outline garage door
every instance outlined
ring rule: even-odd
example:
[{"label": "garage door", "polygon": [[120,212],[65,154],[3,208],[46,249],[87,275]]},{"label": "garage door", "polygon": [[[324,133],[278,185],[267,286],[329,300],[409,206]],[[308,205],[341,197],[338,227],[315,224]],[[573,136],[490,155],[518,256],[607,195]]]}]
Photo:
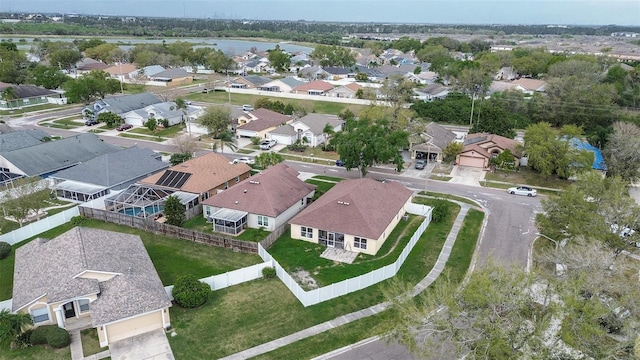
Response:
[{"label": "garage door", "polygon": [[485,159],[481,157],[469,157],[460,155],[458,165],[475,167],[484,168],[484,163]]},{"label": "garage door", "polygon": [[162,313],[159,311],[132,319],[126,320],[116,323],[107,326],[107,334],[109,343],[124,339],[151,331],[157,329],[163,328],[162,319]]},{"label": "garage door", "polygon": [[275,140],[279,143],[277,144],[290,145],[294,142],[292,142],[292,138],[291,136],[283,135],[270,134],[269,138]]}]

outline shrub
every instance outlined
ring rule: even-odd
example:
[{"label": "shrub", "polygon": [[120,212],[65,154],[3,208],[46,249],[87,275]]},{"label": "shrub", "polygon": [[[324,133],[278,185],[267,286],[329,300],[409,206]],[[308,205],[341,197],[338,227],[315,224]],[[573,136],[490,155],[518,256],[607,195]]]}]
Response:
[{"label": "shrub", "polygon": [[447,219],[451,211],[451,203],[447,201],[443,200],[435,200],[433,209],[432,214],[432,221],[436,223],[441,222]]},{"label": "shrub", "polygon": [[251,137],[250,140],[253,145],[259,145],[261,141],[261,138],[259,137]]},{"label": "shrub", "polygon": [[44,325],[34,328],[33,330],[30,337],[30,343],[33,345],[42,345],[47,344],[47,336],[50,328],[54,327],[58,327],[57,326],[51,325]]},{"label": "shrub", "polygon": [[16,339],[16,344],[19,348],[23,348],[28,347],[32,345],[30,341],[33,329],[29,329],[19,334]]},{"label": "shrub", "polygon": [[266,267],[262,269],[262,274],[264,279],[268,279],[275,278],[276,276],[276,270],[272,267]]},{"label": "shrub", "polygon": [[174,299],[178,305],[187,308],[194,308],[202,305],[208,301],[211,291],[209,285],[201,282],[192,275],[186,275],[177,279],[172,292]]},{"label": "shrub", "polygon": [[67,330],[54,326],[48,330],[47,335],[47,342],[51,347],[58,348],[62,348],[68,346],[70,343],[70,336]]},{"label": "shrub", "polygon": [[70,221],[72,225],[77,226],[81,226],[84,222],[86,219],[84,216],[80,215],[72,217]]},{"label": "shrub", "polygon": [[9,256],[12,250],[11,245],[6,242],[0,242],[0,259],[3,259]]}]

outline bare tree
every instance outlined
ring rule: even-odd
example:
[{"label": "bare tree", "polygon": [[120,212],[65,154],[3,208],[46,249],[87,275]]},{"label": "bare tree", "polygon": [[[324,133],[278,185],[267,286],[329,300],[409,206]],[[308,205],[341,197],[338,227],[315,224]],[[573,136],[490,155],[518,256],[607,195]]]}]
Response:
[{"label": "bare tree", "polygon": [[181,136],[173,138],[170,142],[177,148],[179,153],[193,153],[200,148],[196,139],[196,137],[190,134],[186,134]]},{"label": "bare tree", "polygon": [[606,160],[608,175],[620,176],[626,181],[633,182],[640,179],[640,128],[633,123],[621,122],[617,122],[613,124],[613,132],[610,136],[607,144],[604,149],[603,154]]}]

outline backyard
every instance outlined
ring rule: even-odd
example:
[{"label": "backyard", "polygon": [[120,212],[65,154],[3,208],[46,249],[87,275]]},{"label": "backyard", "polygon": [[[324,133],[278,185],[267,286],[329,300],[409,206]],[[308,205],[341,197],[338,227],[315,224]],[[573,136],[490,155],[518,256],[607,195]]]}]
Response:
[{"label": "backyard", "polygon": [[[235,236],[228,234],[218,234],[221,236],[247,241],[254,242],[259,242],[265,238],[270,232],[263,229],[246,228],[239,235]],[[212,233],[217,234],[213,230],[212,223],[207,222],[204,216],[196,216],[183,224],[182,227],[207,233]]]},{"label": "backyard", "polygon": [[[209,303],[198,309],[184,309],[176,306],[171,309],[172,323],[178,335],[169,338],[173,351],[183,359],[219,358],[295,332],[300,330],[385,301],[380,290],[388,281],[380,283],[359,291],[306,308],[298,301],[278,279],[264,280],[260,279],[214,292],[213,298]],[[415,284],[427,274],[436,261],[459,209],[456,204],[448,219],[440,223],[431,223],[405,262],[397,276],[404,281]],[[467,264],[458,264],[458,271],[465,272],[477,238],[477,232],[472,242],[455,247],[456,253],[452,257],[468,258]],[[371,328],[367,326],[359,326],[360,335],[366,337]],[[324,346],[335,348],[333,342]],[[206,343],[199,339],[207,339]]]}]

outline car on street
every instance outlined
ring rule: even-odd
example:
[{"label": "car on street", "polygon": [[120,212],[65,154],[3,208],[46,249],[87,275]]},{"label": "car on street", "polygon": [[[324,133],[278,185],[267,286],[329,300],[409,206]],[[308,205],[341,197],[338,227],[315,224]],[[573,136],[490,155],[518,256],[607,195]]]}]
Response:
[{"label": "car on street", "polygon": [[345,162],[341,160],[336,160],[336,166],[344,167],[345,166]]},{"label": "car on street", "polygon": [[88,126],[92,126],[97,124],[99,123],[95,120],[87,120],[86,122],[85,120],[85,125]]},{"label": "car on street", "polygon": [[124,131],[132,128],[133,126],[129,124],[121,124],[115,129],[118,131]]},{"label": "car on street", "polygon": [[533,197],[537,195],[537,191],[534,189],[530,187],[526,186],[519,186],[517,187],[512,187],[507,189],[507,193],[514,195],[523,195],[531,197]]},{"label": "car on street", "polygon": [[426,164],[425,161],[426,160],[417,160],[415,164],[415,169],[421,170],[425,169]]},{"label": "car on street", "polygon": [[253,165],[255,162],[254,160],[248,157],[241,157],[235,159],[230,162],[231,164],[244,163],[249,165]]},{"label": "car on street", "polygon": [[260,147],[261,150],[268,150],[270,149],[277,144],[277,140],[271,139],[273,140],[265,140],[261,142]]}]

